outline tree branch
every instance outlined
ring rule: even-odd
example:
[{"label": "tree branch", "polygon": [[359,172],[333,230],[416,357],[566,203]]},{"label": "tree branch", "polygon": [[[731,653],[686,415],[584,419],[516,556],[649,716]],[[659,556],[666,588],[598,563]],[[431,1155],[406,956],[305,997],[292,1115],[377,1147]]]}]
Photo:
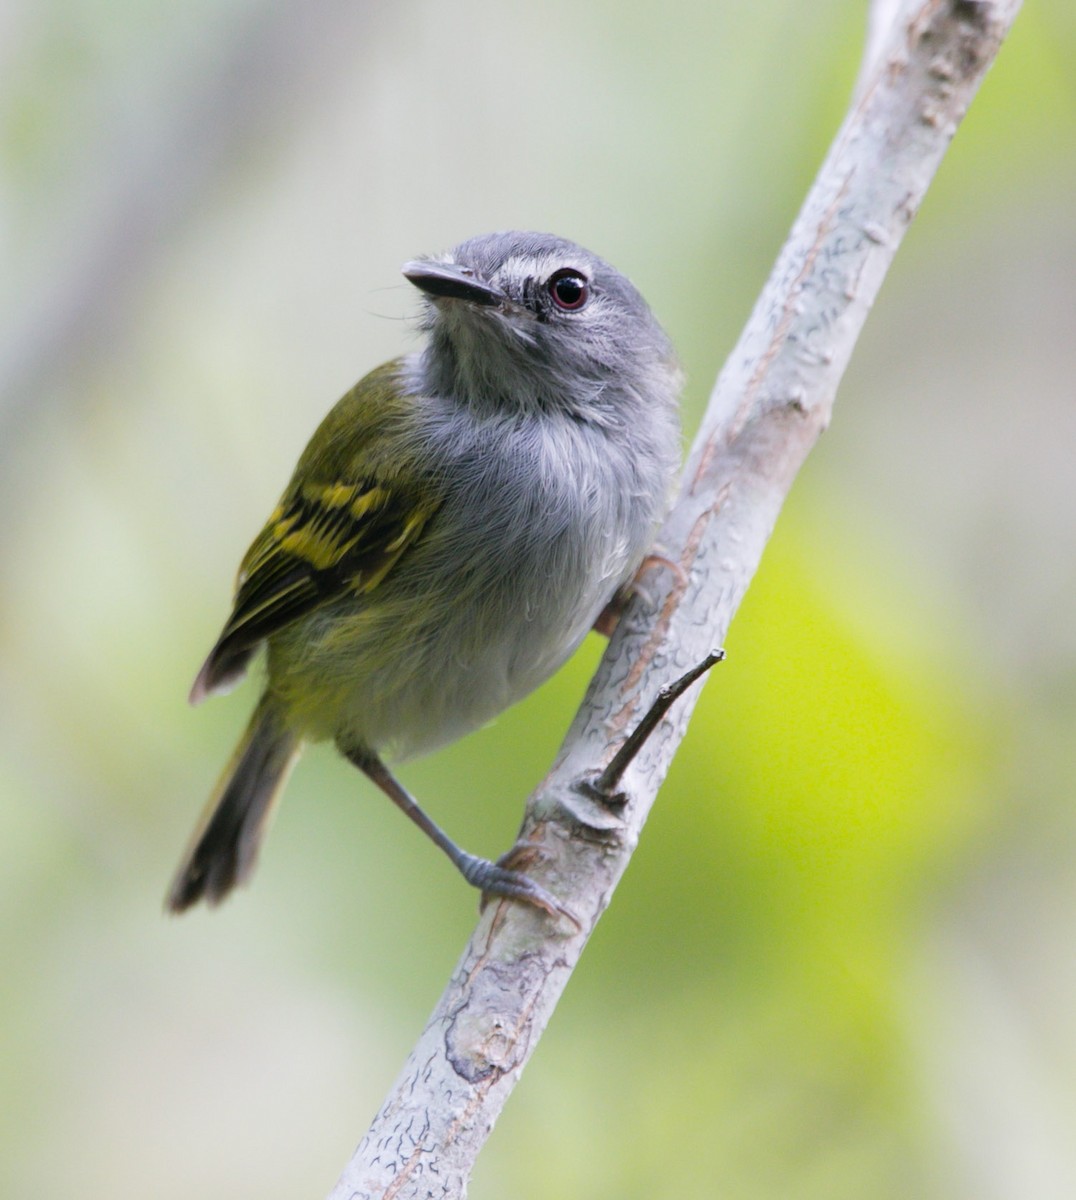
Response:
[{"label": "tree branch", "polygon": [[669,710],[618,780],[616,803],[605,802],[592,785],[662,688],[698,664],[724,639],[798,469],[829,421],[835,391],[889,264],[964,113],[1017,12],[1020,0],[919,0],[904,5],[883,34],[873,22],[866,69],[846,118],[744,331],[718,380],[686,468],[682,492],[659,537],[664,559],[649,560],[646,593],[629,603],[550,774],[530,799],[516,852],[530,872],[576,916],[579,927],[522,905],[500,902],[486,909],[443,995],[392,1090],[329,1199],[462,1197],[479,1150],[524,1066],[627,862],[686,725],[701,684],[695,683]]}]

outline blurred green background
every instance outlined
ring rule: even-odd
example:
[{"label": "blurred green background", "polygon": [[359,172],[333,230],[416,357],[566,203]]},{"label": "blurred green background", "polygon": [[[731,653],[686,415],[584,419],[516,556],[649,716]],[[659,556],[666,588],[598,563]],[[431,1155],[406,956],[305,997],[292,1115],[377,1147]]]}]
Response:
[{"label": "blurred green background", "polygon": [[[862,3],[503,3],[13,0],[0,12],[0,481],[3,582],[0,604],[1,1194],[11,1196],[283,1198],[324,1194],[364,1130],[434,1002],[475,918],[475,898],[411,827],[328,749],[311,751],[296,772],[253,887],[216,912],[164,919],[161,898],[192,824],[253,703],[253,689],[190,711],[185,692],[226,613],[233,571],[324,410],[365,370],[414,343],[401,262],[491,228],[548,228],[594,247],[634,278],[679,345],[690,379],[684,407],[690,433],[841,116],[857,69],[864,19]],[[839,394],[833,424],[796,486],[629,872],[479,1164],[471,1197],[1069,1198],[1076,1194],[1076,404],[1076,11],[1069,0],[1039,0],[1022,13],[898,257]],[[402,774],[467,847],[495,856],[512,842],[524,797],[546,769],[601,650],[595,638],[560,676],[493,726]]]}]

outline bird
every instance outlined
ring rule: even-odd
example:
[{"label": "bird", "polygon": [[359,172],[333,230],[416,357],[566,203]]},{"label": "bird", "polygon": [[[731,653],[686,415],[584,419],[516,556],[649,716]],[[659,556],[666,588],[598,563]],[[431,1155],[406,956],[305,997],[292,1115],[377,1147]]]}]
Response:
[{"label": "bird", "polygon": [[215,904],[248,879],[288,774],[306,743],[328,741],[409,816],[483,895],[505,897],[552,912],[560,907],[547,891],[504,857],[496,862],[466,852],[433,822],[385,764],[435,749],[489,722],[552,675],[631,587],[669,503],[680,460],[679,397],[683,375],[671,342],[632,282],[602,259],[572,241],[546,233],[507,231],[470,238],[448,252],[408,261],[401,272],[419,293],[418,348],[372,370],[331,408],[301,455],[290,481],[239,567],[232,610],[190,689],[191,704],[232,689],[264,650],[264,684],[249,724],[210,798],[167,893],[166,907],[177,914],[199,901]]}]

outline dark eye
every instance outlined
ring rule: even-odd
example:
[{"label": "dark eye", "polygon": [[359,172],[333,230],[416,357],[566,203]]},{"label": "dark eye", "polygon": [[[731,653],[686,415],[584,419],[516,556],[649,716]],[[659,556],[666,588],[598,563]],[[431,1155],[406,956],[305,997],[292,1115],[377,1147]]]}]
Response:
[{"label": "dark eye", "polygon": [[548,291],[557,307],[570,311],[581,309],[586,303],[589,297],[589,288],[587,279],[578,270],[571,268],[563,268],[552,275],[547,284]]}]

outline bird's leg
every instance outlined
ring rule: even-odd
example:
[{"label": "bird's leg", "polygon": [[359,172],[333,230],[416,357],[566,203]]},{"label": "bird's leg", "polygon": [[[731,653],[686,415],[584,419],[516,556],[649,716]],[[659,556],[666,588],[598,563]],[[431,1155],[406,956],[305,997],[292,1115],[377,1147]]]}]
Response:
[{"label": "bird's leg", "polygon": [[649,606],[653,606],[653,602],[649,594],[640,582],[644,574],[654,567],[664,567],[670,570],[681,584],[686,582],[686,576],[681,565],[660,552],[660,547],[655,547],[654,551],[646,555],[632,579],[620,586],[607,603],[596,619],[592,627],[595,632],[607,637],[611,637],[627,605],[635,595],[640,595]]},{"label": "bird's leg", "polygon": [[608,638],[612,636],[628,603],[636,592],[634,579],[619,587],[599,614],[592,627],[594,631]]},{"label": "bird's leg", "polygon": [[344,755],[359,769],[446,854],[467,882],[481,891],[484,897],[498,896],[529,903],[553,916],[562,914],[576,920],[550,893],[521,872],[464,851],[424,812],[417,802],[399,782],[375,753],[364,749],[344,749]]}]

